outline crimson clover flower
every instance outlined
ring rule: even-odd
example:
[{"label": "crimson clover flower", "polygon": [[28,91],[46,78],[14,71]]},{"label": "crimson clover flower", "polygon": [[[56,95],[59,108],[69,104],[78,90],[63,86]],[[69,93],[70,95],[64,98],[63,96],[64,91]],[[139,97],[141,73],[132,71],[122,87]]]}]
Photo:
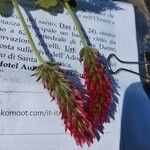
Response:
[{"label": "crimson clover flower", "polygon": [[82,49],[80,52],[80,59],[81,63],[83,60],[84,73],[83,77],[85,80],[85,88],[87,89],[88,101],[88,111],[91,118],[92,124],[96,127],[100,126],[105,122],[107,121],[109,115],[108,115],[111,108],[112,98],[112,91],[111,84],[112,84],[110,79],[106,73],[104,66],[101,64],[100,63],[100,56],[99,52],[95,49],[87,46],[87,47],[82,48]]},{"label": "crimson clover flower", "polygon": [[94,126],[96,128],[103,125],[104,122],[108,120],[107,119],[109,116],[109,112],[111,109],[112,97],[113,93],[111,85],[112,83],[107,74],[104,67],[100,62],[99,52],[95,49],[90,46],[88,46],[88,44],[86,40],[82,29],[81,28],[79,21],[73,11],[69,4],[66,1],[65,4],[65,9],[66,7],[78,31],[79,35],[80,38],[83,45],[83,47],[80,52],[80,59],[81,63],[83,61],[84,78],[85,82],[85,88],[87,91],[87,99],[88,113],[91,119],[91,122]]},{"label": "crimson clover flower", "polygon": [[35,68],[35,75],[37,76],[38,80],[41,80],[43,84],[45,89],[47,89],[51,97],[56,100],[60,110],[61,116],[63,120],[65,125],[65,129],[70,131],[70,133],[74,138],[77,144],[81,146],[85,143],[89,145],[92,143],[95,136],[96,131],[91,123],[88,115],[84,109],[84,103],[81,97],[81,94],[79,90],[68,81],[62,72],[58,64],[50,63],[45,63]]}]

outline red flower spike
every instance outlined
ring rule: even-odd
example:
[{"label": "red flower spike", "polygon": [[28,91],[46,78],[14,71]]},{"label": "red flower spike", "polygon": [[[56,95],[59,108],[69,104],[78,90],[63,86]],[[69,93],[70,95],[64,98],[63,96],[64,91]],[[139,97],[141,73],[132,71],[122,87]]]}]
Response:
[{"label": "red flower spike", "polygon": [[104,67],[101,63],[100,65],[100,55],[98,51],[93,48],[89,47],[84,47],[80,52],[80,59],[81,63],[83,61],[84,70],[83,77],[85,80],[85,88],[87,89],[87,93],[88,97],[87,104],[89,115],[90,115],[92,124],[96,127],[100,126],[105,122],[107,121],[109,112],[111,108],[112,98],[112,94],[111,81],[107,75]]},{"label": "red flower spike", "polygon": [[95,137],[96,131],[95,129],[89,120],[90,120],[88,115],[84,109],[84,105],[81,96],[80,91],[67,80],[57,64],[47,63],[45,63],[35,68],[35,75],[39,78],[37,79],[42,81],[44,86],[48,91],[51,97],[55,98],[59,107],[61,115],[61,117],[64,122],[66,131],[69,130],[71,135],[73,136],[77,144],[81,146],[86,142],[89,146],[92,142],[93,144],[93,140]]}]

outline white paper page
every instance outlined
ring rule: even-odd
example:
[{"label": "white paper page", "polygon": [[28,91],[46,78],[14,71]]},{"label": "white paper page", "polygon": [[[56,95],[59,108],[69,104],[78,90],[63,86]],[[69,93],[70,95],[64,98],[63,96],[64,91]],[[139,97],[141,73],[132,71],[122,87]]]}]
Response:
[{"label": "white paper page", "polygon": [[[0,103],[1,112],[0,121],[0,149],[5,150],[15,150],[20,149],[24,150],[28,149],[37,150],[57,150],[61,149],[70,150],[78,150],[81,148],[75,145],[74,139],[68,133],[64,133],[64,127],[59,115],[59,111],[55,102],[50,102],[51,99],[45,90],[44,91],[41,83],[35,83],[35,78],[31,77],[32,71],[27,70],[38,64],[34,56],[31,52],[30,46],[27,42],[20,20],[17,18],[16,11],[14,11],[13,17],[5,18],[0,16],[0,26],[4,31],[0,30],[0,66],[1,64],[0,83],[1,96]],[[114,3],[114,7],[102,11],[98,13],[78,11],[77,14],[92,44],[106,57],[111,53],[115,53],[121,59],[137,61],[138,57],[135,30],[134,11],[132,5],[121,3]],[[76,78],[76,76],[80,76],[83,72],[82,67],[78,60],[80,50],[82,46],[78,37],[74,37],[77,33],[73,24],[66,12],[53,16],[41,10],[37,10],[29,12],[35,19],[40,32],[44,36],[44,40],[47,45],[49,50],[56,62],[62,62],[62,69],[69,70],[77,71],[72,76],[72,78]],[[122,103],[124,97],[124,93],[127,87],[134,82],[138,82],[140,77],[124,72],[114,76],[116,82],[118,85],[117,90],[119,94],[116,94],[118,102],[114,118],[116,119],[110,119],[110,123],[104,124],[104,134],[100,134],[101,138],[98,142],[96,139],[89,149],[86,145],[81,149],[99,150],[97,149],[114,150],[119,150],[120,134],[120,130]],[[41,46],[39,46],[39,39],[34,35],[36,34],[27,18],[26,14],[24,14],[35,41],[43,57],[48,60]],[[107,6],[106,3],[102,3],[98,2],[96,6]],[[129,68],[138,71],[138,66],[131,67]],[[112,65],[117,68],[116,63]],[[5,24],[9,21],[9,25]],[[24,47],[24,51],[20,50]]]}]

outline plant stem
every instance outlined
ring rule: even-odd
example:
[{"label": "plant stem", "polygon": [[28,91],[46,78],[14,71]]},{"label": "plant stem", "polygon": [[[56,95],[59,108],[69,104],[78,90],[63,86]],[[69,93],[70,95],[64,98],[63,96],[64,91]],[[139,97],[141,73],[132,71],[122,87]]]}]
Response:
[{"label": "plant stem", "polygon": [[73,21],[74,21],[74,23],[77,29],[82,43],[85,48],[87,46],[87,42],[86,41],[83,33],[79,24],[79,22],[74,14],[74,12],[73,12],[71,7],[70,6],[67,1],[64,1],[64,4],[67,10],[71,16]]},{"label": "plant stem", "polygon": [[32,37],[26,23],[24,18],[22,14],[18,4],[16,0],[12,0],[12,2],[18,14],[22,24],[26,33],[28,39],[31,45],[33,51],[35,55],[40,63],[41,64],[45,63],[44,62],[44,61],[38,51],[38,49],[37,49]]}]

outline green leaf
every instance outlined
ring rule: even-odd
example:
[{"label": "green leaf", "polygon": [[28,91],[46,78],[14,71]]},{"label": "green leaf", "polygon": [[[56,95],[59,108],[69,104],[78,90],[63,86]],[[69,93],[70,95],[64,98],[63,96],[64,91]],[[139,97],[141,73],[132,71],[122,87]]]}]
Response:
[{"label": "green leaf", "polygon": [[57,6],[58,0],[37,0],[39,1],[35,2],[35,4],[42,8],[48,10],[46,9],[52,8]]},{"label": "green leaf", "polygon": [[75,8],[76,6],[76,0],[35,0],[34,5],[35,3],[35,6],[39,8],[49,12],[49,13],[53,15],[57,15],[59,13],[63,13],[65,7],[64,2],[67,2],[70,6],[71,8]]},{"label": "green leaf", "polygon": [[4,10],[5,2],[4,0],[0,0],[0,12]]},{"label": "green leaf", "polygon": [[11,0],[0,0],[0,15],[5,16],[3,17],[8,17],[12,15],[13,11],[13,6]]}]

